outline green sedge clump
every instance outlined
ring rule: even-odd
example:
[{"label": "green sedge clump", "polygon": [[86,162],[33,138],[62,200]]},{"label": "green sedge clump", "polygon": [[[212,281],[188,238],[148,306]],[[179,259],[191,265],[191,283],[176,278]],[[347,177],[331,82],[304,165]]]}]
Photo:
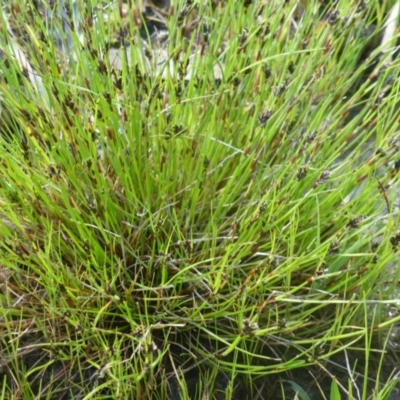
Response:
[{"label": "green sedge clump", "polygon": [[348,1],[328,2],[266,1],[148,2],[144,5],[120,2],[25,2],[6,1],[0,15],[0,233],[0,276],[1,376],[3,398],[141,398],[162,399],[349,398],[387,399],[398,387],[398,377],[390,361],[397,351],[397,254],[399,245],[398,210],[398,64],[391,37],[394,3]]}]

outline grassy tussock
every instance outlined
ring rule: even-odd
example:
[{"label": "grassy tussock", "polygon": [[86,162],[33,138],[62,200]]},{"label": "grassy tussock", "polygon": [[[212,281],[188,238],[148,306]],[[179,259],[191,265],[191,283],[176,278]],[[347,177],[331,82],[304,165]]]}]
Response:
[{"label": "grassy tussock", "polygon": [[[41,18],[22,6],[18,18],[11,12],[2,16],[1,100],[0,177],[1,243],[1,358],[2,398],[180,398],[253,398],[294,398],[295,391],[305,399],[328,389],[349,398],[386,398],[398,381],[387,360],[394,356],[395,324],[400,318],[390,307],[396,304],[398,274],[396,264],[398,243],[397,180],[398,161],[397,60],[390,62],[376,49],[366,61],[366,44],[375,37],[389,9],[376,4],[362,8],[358,2],[342,0],[334,8],[307,5],[300,13],[293,2],[211,2],[188,5],[175,3],[166,20],[170,35],[166,48],[167,62],[149,72],[140,33],[144,24],[135,5],[125,15],[109,7],[108,23],[96,13],[96,24],[84,24],[82,45],[76,31],[70,34],[75,54],[61,54]],[[41,82],[39,88],[16,60],[5,19],[13,21],[20,45]],[[125,24],[125,35],[134,45],[120,46],[121,68],[114,68],[108,55],[116,37],[107,28]],[[90,19],[90,9],[82,7],[83,18]],[[214,75],[217,65],[222,76]]]}]

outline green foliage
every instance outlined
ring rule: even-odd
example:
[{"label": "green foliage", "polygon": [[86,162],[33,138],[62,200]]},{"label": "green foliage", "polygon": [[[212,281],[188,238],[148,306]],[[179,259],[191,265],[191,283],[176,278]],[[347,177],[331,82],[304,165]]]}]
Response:
[{"label": "green foliage", "polygon": [[[11,11],[1,19],[13,21],[14,38],[2,23],[1,83],[0,192],[2,285],[0,316],[4,331],[0,346],[6,361],[2,376],[4,399],[17,393],[24,398],[112,398],[223,398],[293,395],[306,399],[312,387],[334,400],[355,391],[389,395],[397,380],[373,354],[389,349],[398,313],[388,312],[388,305],[395,304],[397,246],[400,242],[396,201],[398,168],[397,59],[388,65],[377,49],[366,61],[365,48],[378,17],[374,7],[360,8],[357,1],[342,0],[334,9],[320,5],[298,12],[295,1],[243,2],[196,2],[188,9],[178,1],[165,21],[171,35],[165,52],[167,61],[160,65],[156,46],[149,48],[154,57],[148,62],[138,22],[109,6],[104,16],[81,3],[82,17],[96,21],[79,30],[70,32],[75,53],[67,55],[58,49],[44,21],[23,4],[18,19]],[[124,26],[131,45],[117,49],[121,68],[117,69],[110,54],[114,26]],[[17,42],[40,81],[23,71],[9,40]],[[318,387],[319,380],[307,373],[307,387],[290,375],[306,368],[323,374],[323,387]],[[126,15],[140,15],[136,5]]]}]

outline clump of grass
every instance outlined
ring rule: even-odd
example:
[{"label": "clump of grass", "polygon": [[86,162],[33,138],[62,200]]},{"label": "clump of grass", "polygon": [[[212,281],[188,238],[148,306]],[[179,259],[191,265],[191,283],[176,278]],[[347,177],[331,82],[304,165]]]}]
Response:
[{"label": "clump of grass", "polygon": [[[23,73],[6,39],[0,68],[4,78],[0,86],[2,124],[0,173],[2,289],[2,396],[30,398],[254,398],[283,397],[342,392],[348,398],[365,398],[374,391],[376,398],[387,398],[399,379],[387,364],[398,314],[387,312],[386,305],[393,304],[398,278],[395,263],[399,241],[396,196],[398,139],[397,135],[397,60],[388,66],[378,50],[368,62],[361,62],[366,40],[364,34],[377,17],[354,2],[341,1],[334,7],[307,7],[302,15],[295,14],[295,2],[248,3],[229,1],[194,5],[176,4],[166,21],[170,34],[166,62],[151,71],[144,60],[140,19],[126,24],[133,45],[121,49],[121,69],[114,68],[107,53],[113,39],[102,16],[83,28],[84,44],[73,30],[70,37],[76,52],[67,59],[59,52],[37,13],[17,21],[28,33],[22,44],[47,96]],[[110,7],[108,17],[121,24],[121,12]],[[372,60],[376,63],[374,76],[364,79]]]}]

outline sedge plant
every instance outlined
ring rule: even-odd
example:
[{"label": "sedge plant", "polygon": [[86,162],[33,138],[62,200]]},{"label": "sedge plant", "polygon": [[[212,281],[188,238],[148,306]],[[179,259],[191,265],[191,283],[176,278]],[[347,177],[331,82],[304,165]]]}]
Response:
[{"label": "sedge plant", "polygon": [[[396,366],[398,253],[400,242],[398,207],[398,60],[388,58],[379,44],[366,55],[366,44],[382,33],[382,22],[393,5],[371,0],[365,8],[356,1],[315,2],[299,9],[296,1],[242,2],[174,2],[162,18],[169,35],[165,43],[154,43],[139,4],[102,6],[100,1],[77,2],[82,24],[60,39],[69,46],[57,46],[53,32],[63,32],[64,19],[45,18],[29,0],[17,6],[8,0],[1,17],[0,100],[1,107],[0,166],[0,254],[1,398],[48,399],[213,399],[320,398],[389,399],[399,385]],[[16,55],[16,45],[24,54],[37,79],[33,79]]]}]

